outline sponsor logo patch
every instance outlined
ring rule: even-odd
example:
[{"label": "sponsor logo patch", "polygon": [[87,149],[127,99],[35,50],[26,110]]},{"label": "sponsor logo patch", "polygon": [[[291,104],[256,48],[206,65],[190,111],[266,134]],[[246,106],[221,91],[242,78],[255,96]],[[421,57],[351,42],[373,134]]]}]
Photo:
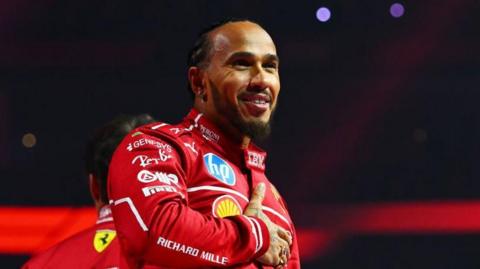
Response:
[{"label": "sponsor logo patch", "polygon": [[171,173],[169,174],[162,172],[153,172],[146,170],[142,170],[137,174],[137,178],[140,182],[145,183],[150,183],[156,181],[158,181],[165,184],[171,185],[171,183],[173,183],[178,186],[178,177],[174,174]]},{"label": "sponsor logo patch", "polygon": [[235,185],[236,181],[236,177],[234,172],[232,168],[228,163],[218,156],[212,153],[208,153],[203,156],[205,166],[207,167],[209,173],[214,177],[220,181],[226,184],[231,186]]},{"label": "sponsor logo patch", "polygon": [[265,162],[265,156],[255,152],[249,151],[248,152],[248,164],[256,167],[261,169],[265,169],[264,160]]},{"label": "sponsor logo patch", "polygon": [[145,197],[148,197],[154,194],[161,192],[165,192],[176,193],[180,194],[181,197],[184,198],[183,194],[177,191],[178,190],[174,187],[169,185],[160,185],[156,186],[150,186],[142,188],[142,191]]},{"label": "sponsor logo patch", "polygon": [[134,157],[131,163],[132,164],[136,164],[137,162],[140,166],[145,168],[146,167],[153,164],[158,165],[160,161],[164,162],[171,158],[171,155],[170,155],[163,150],[161,149],[158,150],[159,154],[159,158],[152,158],[146,155],[138,155]]},{"label": "sponsor logo patch", "polygon": [[146,145],[152,145],[158,148],[163,150],[168,153],[172,152],[172,149],[170,145],[157,141],[150,139],[146,138],[142,138],[128,144],[126,148],[129,151],[133,151],[131,150],[136,149]]},{"label": "sponsor logo patch", "polygon": [[217,198],[214,202],[212,206],[212,213],[215,217],[220,218],[222,218],[232,216],[241,215],[242,213],[241,207],[236,199],[229,195],[224,195],[222,196]]},{"label": "sponsor logo patch", "polygon": [[207,128],[202,125],[200,125],[200,130],[204,138],[206,138],[208,140],[218,142],[220,138],[218,134]]},{"label": "sponsor logo patch", "polygon": [[94,237],[93,241],[93,245],[96,251],[99,253],[103,252],[110,244],[116,236],[116,231],[114,230],[97,230]]},{"label": "sponsor logo patch", "polygon": [[160,236],[157,241],[157,245],[171,250],[202,259],[214,264],[227,265],[228,263],[228,258],[224,256],[199,249],[193,247],[182,243],[170,240],[166,238]]}]

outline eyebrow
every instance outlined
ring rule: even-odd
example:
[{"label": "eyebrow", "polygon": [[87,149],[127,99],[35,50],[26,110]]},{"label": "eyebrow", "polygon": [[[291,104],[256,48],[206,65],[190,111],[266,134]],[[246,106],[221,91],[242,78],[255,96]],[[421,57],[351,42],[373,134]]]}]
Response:
[{"label": "eyebrow", "polygon": [[[236,58],[251,58],[256,56],[253,53],[242,51],[239,52],[236,52],[229,56],[228,60],[230,60]],[[274,54],[267,54],[262,58],[268,61],[273,61],[280,62],[280,60],[278,56]]]}]

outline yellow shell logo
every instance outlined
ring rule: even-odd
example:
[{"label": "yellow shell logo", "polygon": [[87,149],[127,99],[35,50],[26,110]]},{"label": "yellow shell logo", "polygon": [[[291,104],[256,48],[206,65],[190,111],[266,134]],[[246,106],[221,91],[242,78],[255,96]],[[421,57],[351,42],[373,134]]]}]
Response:
[{"label": "yellow shell logo", "polygon": [[97,230],[95,235],[94,237],[93,244],[96,251],[100,253],[106,249],[110,244],[116,236],[116,231],[114,230]]},{"label": "yellow shell logo", "polygon": [[213,215],[218,218],[222,218],[226,217],[239,215],[243,213],[240,206],[236,199],[231,196],[227,195],[223,195],[225,196],[218,197],[214,202],[212,207]]}]

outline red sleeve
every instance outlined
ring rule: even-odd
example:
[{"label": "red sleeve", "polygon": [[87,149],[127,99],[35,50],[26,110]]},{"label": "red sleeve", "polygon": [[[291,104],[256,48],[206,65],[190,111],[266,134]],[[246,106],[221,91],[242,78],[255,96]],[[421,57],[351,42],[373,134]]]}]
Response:
[{"label": "red sleeve", "polygon": [[162,138],[138,132],[127,136],[115,152],[110,165],[109,178],[109,194],[116,226],[122,246],[128,255],[138,261],[156,265],[178,268],[197,268],[203,266],[228,267],[237,264],[250,262],[265,252],[269,246],[269,234],[266,226],[260,219],[243,216],[219,219],[209,215],[204,215],[188,207],[188,195],[186,191],[189,164],[188,156],[180,145],[166,136]]}]

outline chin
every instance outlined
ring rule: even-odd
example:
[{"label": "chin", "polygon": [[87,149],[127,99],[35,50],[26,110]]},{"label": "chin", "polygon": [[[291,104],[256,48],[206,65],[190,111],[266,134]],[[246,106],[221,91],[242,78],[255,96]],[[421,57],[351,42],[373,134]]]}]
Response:
[{"label": "chin", "polygon": [[243,114],[242,115],[243,120],[246,122],[253,122],[267,124],[270,120],[271,115],[270,111],[267,111],[262,114],[258,116],[255,116],[251,115],[247,112]]},{"label": "chin", "polygon": [[262,117],[257,117],[259,118],[254,118],[246,122],[249,122],[261,125],[265,125],[269,123],[269,118],[266,119]]},{"label": "chin", "polygon": [[240,131],[244,134],[255,140],[263,140],[269,136],[271,131],[270,123],[269,119],[264,119],[257,117],[250,117],[248,118],[244,118],[240,121],[235,122],[235,124]]}]

